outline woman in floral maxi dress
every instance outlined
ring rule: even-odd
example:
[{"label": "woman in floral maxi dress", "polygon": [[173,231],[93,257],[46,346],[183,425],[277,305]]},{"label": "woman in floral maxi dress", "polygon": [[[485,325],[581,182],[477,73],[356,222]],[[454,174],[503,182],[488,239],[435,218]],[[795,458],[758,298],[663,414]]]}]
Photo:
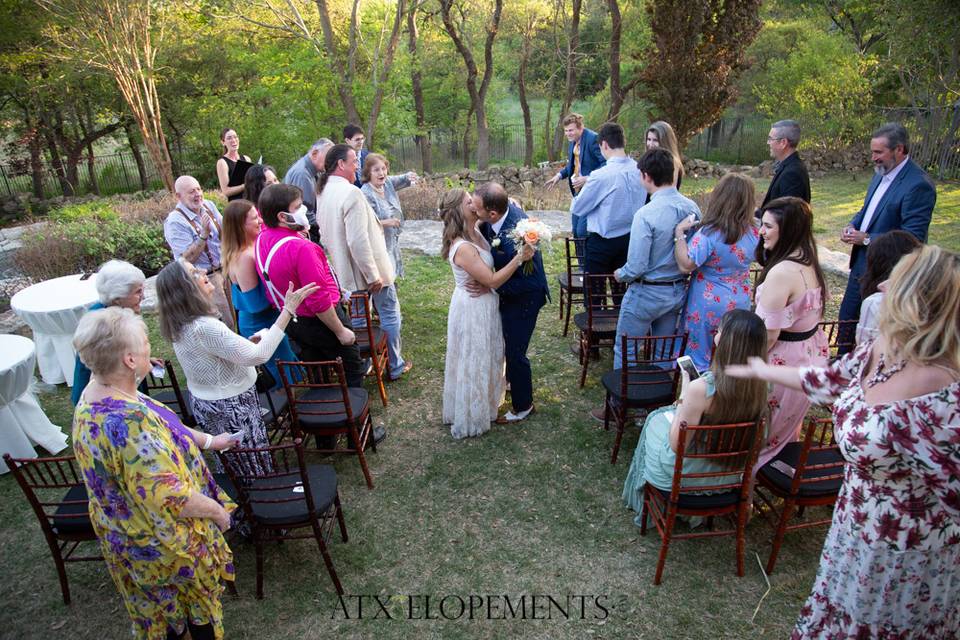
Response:
[{"label": "woman in floral maxi dress", "polygon": [[960,257],[935,247],[925,247],[903,259],[894,271],[882,306],[879,337],[826,368],[780,368],[757,361],[743,367],[728,367],[728,374],[759,378],[801,389],[816,403],[832,405],[835,437],[846,460],[844,480],[824,547],[812,594],[802,609],[792,638],[888,638],[907,639],[960,637]]}]

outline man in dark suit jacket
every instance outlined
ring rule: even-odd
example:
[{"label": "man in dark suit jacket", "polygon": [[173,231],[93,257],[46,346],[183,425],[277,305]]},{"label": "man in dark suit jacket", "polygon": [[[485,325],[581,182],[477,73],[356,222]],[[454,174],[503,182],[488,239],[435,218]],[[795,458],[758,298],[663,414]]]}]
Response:
[{"label": "man in dark suit jacket", "polygon": [[[528,275],[522,266],[498,289],[500,309],[505,344],[506,374],[510,387],[512,410],[498,419],[499,423],[519,422],[534,412],[532,374],[530,362],[526,354],[540,310],[550,296],[541,255],[539,250],[530,262],[534,268]],[[520,207],[509,199],[503,187],[496,183],[484,183],[477,188],[473,196],[473,203],[481,222],[480,231],[491,244],[495,269],[499,270],[516,255],[516,248],[510,234],[520,220],[527,217]]]},{"label": "man in dark suit jacket", "polygon": [[876,173],[869,185],[863,206],[843,231],[841,237],[842,242],[851,245],[850,274],[845,294],[841,304],[839,315],[840,320],[858,320],[861,303],[860,278],[866,269],[866,254],[871,238],[891,230],[899,229],[909,232],[922,242],[926,242],[928,230],[936,200],[936,188],[923,169],[908,157],[908,133],[901,124],[889,123],[880,127],[873,135],[870,146]]},{"label": "man in dark suit jacket", "polygon": [[798,197],[810,204],[811,198],[809,175],[806,167],[796,151],[800,137],[800,128],[798,122],[791,120],[781,120],[772,125],[767,141],[771,156],[775,161],[775,173],[760,207],[756,211],[756,215],[759,219],[766,204],[779,197],[790,196]]},{"label": "man in dark suit jacket", "polygon": [[[561,179],[567,179],[572,196],[576,196],[592,171],[605,165],[606,161],[600,150],[597,134],[592,130],[584,128],[582,115],[572,112],[563,119],[564,134],[569,141],[567,165],[547,182],[545,186],[552,187]],[[583,238],[587,236],[586,219],[572,216],[571,224],[572,235],[577,238]]]},{"label": "man in dark suit jacket", "polygon": [[344,143],[352,147],[357,154],[358,162],[355,177],[354,185],[361,189],[362,185],[361,174],[366,157],[369,153],[369,150],[363,148],[365,143],[365,135],[361,127],[354,124],[349,124],[343,128]]}]

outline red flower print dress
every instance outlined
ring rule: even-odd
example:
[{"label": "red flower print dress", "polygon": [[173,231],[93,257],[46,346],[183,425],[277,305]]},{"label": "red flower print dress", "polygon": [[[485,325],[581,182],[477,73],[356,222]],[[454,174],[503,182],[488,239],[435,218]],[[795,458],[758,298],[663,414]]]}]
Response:
[{"label": "red flower print dress", "polygon": [[844,480],[824,547],[813,591],[802,611],[791,638],[850,638],[943,639],[960,637],[960,381],[924,396],[871,406],[865,403],[860,380],[871,346],[869,342],[825,369],[811,368],[802,370],[803,389],[815,404],[833,404],[835,436],[847,462]]}]

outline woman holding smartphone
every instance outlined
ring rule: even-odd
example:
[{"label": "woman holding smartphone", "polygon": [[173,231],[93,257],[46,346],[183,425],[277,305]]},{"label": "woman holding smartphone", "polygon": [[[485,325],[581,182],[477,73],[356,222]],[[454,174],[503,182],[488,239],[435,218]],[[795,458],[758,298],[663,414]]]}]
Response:
[{"label": "woman holding smartphone", "polygon": [[[767,407],[767,385],[755,380],[739,380],[725,374],[726,365],[747,363],[750,357],[764,358],[766,351],[766,329],[762,320],[750,311],[737,309],[724,314],[715,338],[716,348],[711,367],[692,382],[685,366],[681,366],[681,394],[676,404],[656,410],[647,416],[622,493],[623,502],[638,514],[635,523],[639,526],[642,509],[644,484],[649,483],[658,488],[669,491],[672,485],[681,421],[691,425],[736,423],[756,420],[765,414]],[[684,462],[684,473],[713,471],[704,459],[691,459]],[[704,483],[722,484],[727,479],[720,477],[702,479]]]}]

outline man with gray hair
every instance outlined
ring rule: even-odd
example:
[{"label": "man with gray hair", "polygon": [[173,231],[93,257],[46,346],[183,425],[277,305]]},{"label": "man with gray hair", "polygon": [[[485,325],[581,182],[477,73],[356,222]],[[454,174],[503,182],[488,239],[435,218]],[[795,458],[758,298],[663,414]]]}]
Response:
[{"label": "man with gray hair", "polygon": [[[867,249],[872,237],[897,229],[909,232],[922,242],[926,242],[936,198],[935,186],[924,170],[909,157],[909,142],[907,130],[900,123],[886,123],[874,132],[870,144],[872,159],[875,166],[875,174],[868,187],[863,205],[842,232],[840,240],[851,246],[850,275],[839,313],[839,320],[858,320],[861,303],[860,279],[866,268]],[[853,329],[844,327],[852,336]]]},{"label": "man with gray hair", "polygon": [[777,198],[788,196],[798,197],[810,204],[811,198],[809,175],[806,167],[797,152],[800,136],[800,124],[793,120],[782,120],[772,124],[767,141],[771,156],[774,160],[775,173],[760,207],[756,212],[758,218],[762,216],[762,212],[767,203]]},{"label": "man with gray hair", "polygon": [[206,273],[209,280],[215,285],[214,299],[222,320],[230,329],[235,329],[233,308],[228,299],[222,274],[221,243],[222,216],[214,203],[205,199],[203,191],[198,181],[193,176],[183,175],[174,182],[178,204],[168,215],[164,223],[164,235],[175,259],[182,257]]},{"label": "man with gray hair", "polygon": [[302,190],[302,204],[307,208],[307,217],[310,223],[310,231],[311,239],[315,241],[319,240],[316,218],[316,183],[318,174],[323,171],[324,163],[327,151],[335,144],[328,138],[322,138],[315,141],[306,154],[289,168],[283,180],[285,184],[296,186]]}]

